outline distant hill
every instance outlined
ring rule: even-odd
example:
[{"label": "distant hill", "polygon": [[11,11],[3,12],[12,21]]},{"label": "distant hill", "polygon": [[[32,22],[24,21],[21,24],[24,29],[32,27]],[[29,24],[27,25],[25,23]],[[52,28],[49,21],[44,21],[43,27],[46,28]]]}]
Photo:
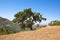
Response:
[{"label": "distant hill", "polygon": [[13,23],[9,20],[5,18],[0,17],[0,27],[10,26],[8,27],[19,26]]},{"label": "distant hill", "polygon": [[16,23],[14,23],[9,20],[5,18],[0,17],[0,28],[9,27],[9,29],[7,30],[12,31],[20,31],[20,28],[18,24]]}]

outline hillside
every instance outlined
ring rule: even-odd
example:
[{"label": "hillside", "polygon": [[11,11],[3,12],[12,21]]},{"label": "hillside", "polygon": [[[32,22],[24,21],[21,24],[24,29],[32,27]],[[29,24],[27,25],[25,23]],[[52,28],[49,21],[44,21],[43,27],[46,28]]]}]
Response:
[{"label": "hillside", "polygon": [[3,35],[0,36],[0,40],[60,40],[60,26],[55,26],[51,27],[53,26],[49,27],[48,25],[48,27],[35,30],[36,31],[27,31],[14,34],[5,35],[1,36]]},{"label": "hillside", "polygon": [[[0,18],[0,35],[4,34],[8,34],[16,32],[19,32],[20,31],[20,27],[17,23],[13,23],[13,22],[5,18],[1,17]],[[3,30],[3,31],[2,32],[2,30]]]},{"label": "hillside", "polygon": [[18,25],[5,18],[1,17],[0,18],[0,27],[5,27],[6,26],[13,27],[18,26]]}]

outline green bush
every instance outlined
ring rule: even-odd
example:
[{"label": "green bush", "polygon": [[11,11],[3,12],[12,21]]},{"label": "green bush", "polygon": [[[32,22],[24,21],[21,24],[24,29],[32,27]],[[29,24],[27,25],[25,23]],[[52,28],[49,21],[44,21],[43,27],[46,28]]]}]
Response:
[{"label": "green bush", "polygon": [[52,26],[59,26],[60,25],[60,21],[58,20],[54,20],[56,21],[52,21],[47,25]]},{"label": "green bush", "polygon": [[20,31],[20,28],[18,27],[12,27],[4,26],[6,27],[1,27],[0,30],[0,35],[9,34],[15,33]]},{"label": "green bush", "polygon": [[0,35],[7,34],[7,33],[5,29],[6,28],[0,28]]}]

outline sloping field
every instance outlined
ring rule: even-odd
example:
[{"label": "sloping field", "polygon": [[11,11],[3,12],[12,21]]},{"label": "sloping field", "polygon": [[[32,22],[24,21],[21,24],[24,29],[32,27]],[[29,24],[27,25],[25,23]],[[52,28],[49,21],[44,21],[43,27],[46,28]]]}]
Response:
[{"label": "sloping field", "polygon": [[47,26],[49,27],[39,29],[34,31],[30,31],[22,32],[19,33],[6,35],[0,36],[0,40],[60,40],[60,26],[53,26],[51,27]]}]

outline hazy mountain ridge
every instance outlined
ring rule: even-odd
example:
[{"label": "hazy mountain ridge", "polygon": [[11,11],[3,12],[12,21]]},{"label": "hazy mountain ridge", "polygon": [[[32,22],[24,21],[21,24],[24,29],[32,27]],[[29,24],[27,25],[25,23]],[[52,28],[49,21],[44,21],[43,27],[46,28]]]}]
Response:
[{"label": "hazy mountain ridge", "polygon": [[[10,27],[15,26],[19,26],[17,25],[14,23],[13,23],[9,20],[5,18],[0,17],[0,27],[9,26]],[[14,24],[15,24],[15,25],[14,26]]]},{"label": "hazy mountain ridge", "polygon": [[9,20],[5,18],[0,17],[0,28],[9,27],[8,31],[9,30],[13,32],[14,30],[15,32],[20,31],[20,28],[18,24],[16,23],[14,23]]}]

